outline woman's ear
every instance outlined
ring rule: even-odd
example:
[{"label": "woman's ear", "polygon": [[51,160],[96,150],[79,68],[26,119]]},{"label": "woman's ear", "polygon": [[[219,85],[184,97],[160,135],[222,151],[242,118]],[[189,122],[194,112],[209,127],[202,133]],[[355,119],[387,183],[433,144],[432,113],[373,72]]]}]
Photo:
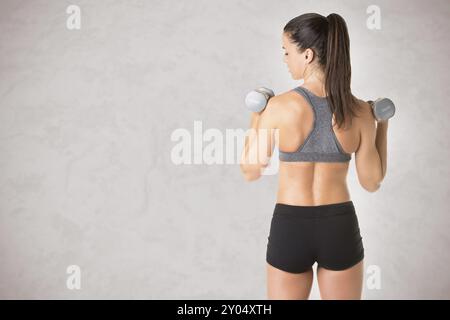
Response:
[{"label": "woman's ear", "polygon": [[306,49],[304,55],[305,53],[305,58],[307,63],[311,62],[313,60],[314,56],[314,51],[310,49]]}]

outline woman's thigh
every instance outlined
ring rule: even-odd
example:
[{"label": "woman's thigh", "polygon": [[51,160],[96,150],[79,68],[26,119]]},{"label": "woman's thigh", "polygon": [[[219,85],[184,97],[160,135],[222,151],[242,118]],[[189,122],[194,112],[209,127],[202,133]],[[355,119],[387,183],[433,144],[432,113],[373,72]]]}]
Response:
[{"label": "woman's thigh", "polygon": [[292,273],[281,270],[267,263],[267,296],[269,300],[304,300],[308,299],[311,289],[313,281],[313,270],[311,269],[301,273]]},{"label": "woman's thigh", "polygon": [[362,259],[359,263],[345,270],[338,271],[328,270],[320,266],[317,271],[317,276],[320,293],[322,299],[331,299],[336,300],[340,299],[353,300],[357,300],[361,299],[363,283],[364,267],[364,263]]}]

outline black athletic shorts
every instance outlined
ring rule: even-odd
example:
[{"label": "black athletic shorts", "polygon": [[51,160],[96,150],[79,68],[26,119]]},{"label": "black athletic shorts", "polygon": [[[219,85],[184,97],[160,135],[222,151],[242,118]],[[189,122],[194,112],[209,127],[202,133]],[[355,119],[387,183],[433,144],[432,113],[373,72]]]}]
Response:
[{"label": "black athletic shorts", "polygon": [[317,262],[319,267],[331,270],[343,270],[353,266],[364,258],[364,249],[358,221],[352,200],[346,202],[315,206],[301,206],[276,203],[271,222],[267,245],[266,260],[270,265],[287,272],[294,273],[301,273],[311,269],[312,265]]}]

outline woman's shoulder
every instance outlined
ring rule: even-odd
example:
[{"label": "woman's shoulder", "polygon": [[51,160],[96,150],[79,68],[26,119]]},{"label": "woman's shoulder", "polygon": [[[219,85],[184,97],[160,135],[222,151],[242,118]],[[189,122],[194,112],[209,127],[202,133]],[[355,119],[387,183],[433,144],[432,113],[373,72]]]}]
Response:
[{"label": "woman's shoulder", "polygon": [[286,91],[274,96],[271,100],[274,99],[273,103],[277,105],[279,109],[285,109],[285,111],[294,109],[295,111],[300,104],[304,103],[304,98],[293,90],[290,90]]},{"label": "woman's shoulder", "polygon": [[356,111],[363,115],[363,118],[370,118],[372,114],[371,107],[369,103],[365,101],[354,96],[357,105],[357,109],[354,111]]},{"label": "woman's shoulder", "polygon": [[277,126],[279,127],[283,125],[290,124],[300,119],[299,115],[301,115],[304,109],[304,101],[301,101],[296,98],[296,93],[290,90],[278,94],[271,98],[268,103],[265,111],[266,115],[270,117],[276,119]]}]

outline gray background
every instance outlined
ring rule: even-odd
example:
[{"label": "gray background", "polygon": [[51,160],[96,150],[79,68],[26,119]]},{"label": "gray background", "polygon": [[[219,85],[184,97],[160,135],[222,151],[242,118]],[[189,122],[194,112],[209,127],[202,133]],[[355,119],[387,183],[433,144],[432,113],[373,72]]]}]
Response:
[{"label": "gray background", "polygon": [[[171,160],[171,133],[179,127],[193,132],[194,120],[202,121],[204,129],[248,129],[250,117],[243,104],[245,93],[261,84],[281,93],[301,84],[292,80],[282,60],[281,37],[282,27],[294,16],[308,12],[341,14],[347,22],[351,39],[352,89],[355,95],[365,100],[388,96],[396,103],[397,112],[388,130],[388,172],[379,192],[369,194],[358,184],[353,157],[348,179],[351,196],[357,211],[366,252],[365,266],[380,266],[382,287],[379,291],[364,288],[363,299],[450,298],[449,169],[449,26],[450,6],[448,1],[216,1],[0,1],[0,297],[6,299],[155,298],[266,299],[265,249],[275,199],[277,176],[266,176],[252,184],[244,181],[237,165],[174,165]],[[81,7],[81,30],[66,29],[66,7],[74,3]],[[381,7],[381,30],[368,30],[366,8],[373,3]],[[74,264],[81,267],[81,290],[68,290],[66,268]],[[310,298],[319,299],[316,281]]]}]

